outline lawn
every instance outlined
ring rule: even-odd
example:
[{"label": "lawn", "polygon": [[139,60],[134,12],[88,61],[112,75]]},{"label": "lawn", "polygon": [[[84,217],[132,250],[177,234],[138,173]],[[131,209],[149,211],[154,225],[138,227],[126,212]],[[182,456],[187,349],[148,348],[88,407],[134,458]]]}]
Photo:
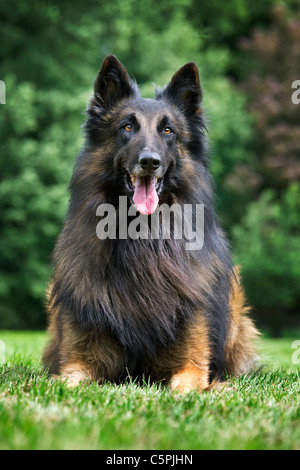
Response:
[{"label": "lawn", "polygon": [[144,450],[241,449],[300,449],[300,414],[299,397],[300,387],[298,358],[292,343],[300,338],[300,331],[276,340],[263,337],[260,346],[264,368],[253,375],[230,380],[227,390],[181,396],[165,388],[145,385],[140,387],[132,383],[120,386],[107,384],[101,387],[94,384],[69,390],[61,381],[50,378],[42,371],[40,363],[41,351],[46,339],[45,334],[40,332],[18,332],[0,331],[0,449],[69,449]]}]

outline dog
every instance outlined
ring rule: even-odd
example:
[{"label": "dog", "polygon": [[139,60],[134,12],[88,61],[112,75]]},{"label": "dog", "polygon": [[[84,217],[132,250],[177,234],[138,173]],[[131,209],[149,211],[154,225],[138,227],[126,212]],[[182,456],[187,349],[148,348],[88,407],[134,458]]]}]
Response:
[{"label": "dog", "polygon": [[[48,292],[49,328],[50,339],[43,354],[43,363],[50,373],[61,376],[71,387],[88,381],[121,383],[129,377],[164,384],[181,393],[208,390],[228,377],[249,372],[256,361],[255,340],[258,333],[249,313],[239,275],[239,269],[233,266],[226,238],[215,213],[213,183],[209,170],[205,117],[202,107],[202,91],[196,64],[191,61],[179,69],[164,88],[156,89],[155,99],[141,97],[136,82],[130,78],[124,65],[112,54],[105,58],[94,84],[94,93],[87,107],[84,145],[76,160],[70,184],[70,203],[63,227],[53,253],[54,272]],[[120,197],[136,210],[128,216],[127,225],[141,216],[150,231],[151,217],[163,207],[204,206],[203,225],[203,246],[189,251],[184,240],[174,236],[175,220],[170,221],[169,237],[129,237],[117,235],[100,239],[95,231],[98,223],[97,208],[104,204],[115,209],[114,223],[119,227],[121,218]],[[158,217],[159,229],[161,235],[162,219]]]}]

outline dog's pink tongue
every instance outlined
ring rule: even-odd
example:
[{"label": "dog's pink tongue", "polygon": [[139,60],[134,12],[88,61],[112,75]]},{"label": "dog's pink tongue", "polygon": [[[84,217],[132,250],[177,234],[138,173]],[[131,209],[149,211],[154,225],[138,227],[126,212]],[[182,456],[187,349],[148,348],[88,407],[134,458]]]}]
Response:
[{"label": "dog's pink tongue", "polygon": [[158,204],[159,199],[156,191],[155,184],[155,177],[146,176],[148,177],[137,177],[136,180],[135,190],[133,198],[133,201],[137,209],[141,214],[148,215],[152,214],[155,210]]}]

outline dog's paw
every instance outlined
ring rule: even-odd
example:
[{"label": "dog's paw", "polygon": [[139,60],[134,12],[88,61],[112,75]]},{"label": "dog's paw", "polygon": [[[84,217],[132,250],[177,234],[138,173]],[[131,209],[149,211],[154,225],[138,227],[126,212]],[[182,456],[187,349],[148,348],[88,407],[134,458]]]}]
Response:
[{"label": "dog's paw", "polygon": [[87,374],[82,368],[72,365],[65,368],[62,373],[61,378],[64,382],[65,381],[68,388],[73,388],[79,385],[85,384],[91,381],[90,377]]},{"label": "dog's paw", "polygon": [[201,392],[207,388],[209,384],[208,381],[208,371],[201,370],[194,366],[186,366],[177,373],[172,376],[170,383],[170,389],[173,391],[177,391],[180,393],[188,393],[194,390]]}]

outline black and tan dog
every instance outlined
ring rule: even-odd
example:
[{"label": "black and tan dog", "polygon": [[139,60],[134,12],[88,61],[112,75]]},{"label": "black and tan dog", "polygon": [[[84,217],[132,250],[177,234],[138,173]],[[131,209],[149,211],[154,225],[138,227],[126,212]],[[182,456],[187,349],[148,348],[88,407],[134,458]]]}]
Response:
[{"label": "black and tan dog", "polygon": [[[202,94],[196,65],[190,62],[178,70],[165,88],[156,91],[156,99],[141,99],[136,83],[130,79],[123,65],[113,56],[107,56],[95,81],[94,95],[87,109],[86,138],[84,146],[76,162],[70,186],[71,196],[69,208],[62,232],[57,242],[53,258],[55,270],[49,291],[50,331],[51,339],[44,353],[44,364],[53,373],[68,379],[70,386],[89,379],[102,383],[106,380],[119,383],[128,376],[143,377],[151,381],[160,381],[181,392],[207,389],[228,375],[248,372],[255,359],[253,340],[258,332],[247,315],[248,311],[237,270],[233,268],[225,237],[217,221],[213,205],[212,181],[208,168],[204,117],[201,105]],[[97,206],[110,203],[116,210],[118,225],[120,213],[119,196],[125,196],[130,204],[134,204],[138,212],[148,218],[163,205],[204,205],[204,243],[200,250],[187,250],[184,240],[173,237],[174,225],[169,239],[119,237],[102,239],[96,236]]]}]

